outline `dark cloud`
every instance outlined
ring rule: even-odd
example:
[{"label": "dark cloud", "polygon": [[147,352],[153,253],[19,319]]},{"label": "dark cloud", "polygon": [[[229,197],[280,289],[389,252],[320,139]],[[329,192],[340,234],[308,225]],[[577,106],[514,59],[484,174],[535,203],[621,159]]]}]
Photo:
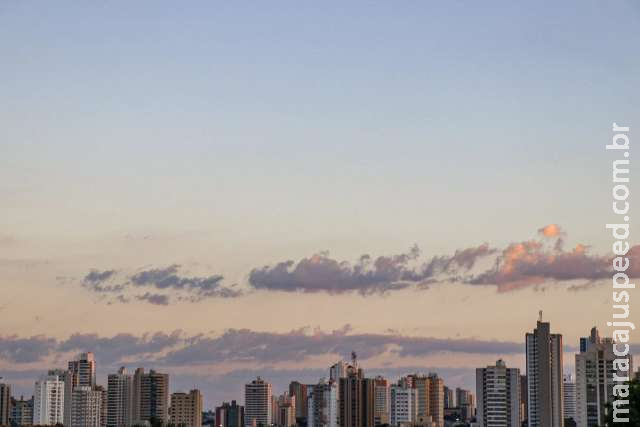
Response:
[{"label": "dark cloud", "polygon": [[113,285],[104,283],[108,282],[116,276],[117,272],[116,270],[106,270],[102,271],[93,269],[83,278],[82,285],[91,291],[98,293],[116,293],[124,290],[125,286],[121,284]]},{"label": "dark cloud", "polygon": [[151,304],[164,306],[169,305],[169,296],[164,294],[156,294],[147,292],[147,293],[140,295],[136,296],[135,298],[140,301],[145,301]]},{"label": "dark cloud", "polygon": [[178,274],[179,265],[172,265],[166,268],[151,269],[137,273],[129,278],[131,284],[135,286],[152,286],[158,289],[164,290],[168,289],[179,290],[186,290],[198,297],[204,298],[211,297],[219,297],[226,298],[239,296],[241,292],[223,286],[222,282],[224,278],[222,275],[216,275],[201,277],[185,277]]},{"label": "dark cloud", "polygon": [[57,340],[40,335],[27,338],[20,338],[16,336],[0,337],[0,359],[15,363],[28,363],[41,361],[55,349]]}]

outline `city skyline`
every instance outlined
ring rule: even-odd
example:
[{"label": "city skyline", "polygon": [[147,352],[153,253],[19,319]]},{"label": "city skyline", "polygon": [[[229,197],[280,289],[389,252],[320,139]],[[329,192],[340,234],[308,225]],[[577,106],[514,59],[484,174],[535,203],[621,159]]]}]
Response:
[{"label": "city skyline", "polygon": [[[315,382],[329,365],[355,351],[370,373],[392,377],[412,371],[437,371],[452,385],[474,390],[475,368],[501,361],[525,372],[524,332],[530,331],[540,309],[564,340],[564,366],[571,371],[581,338],[594,326],[611,337],[612,239],[604,224],[618,219],[611,211],[611,161],[620,158],[604,148],[611,140],[611,123],[629,127],[632,140],[640,113],[638,4],[622,0],[612,14],[609,5],[577,1],[520,5],[498,0],[483,4],[372,4],[359,1],[327,4],[233,5],[197,1],[184,9],[168,3],[44,4],[27,1],[0,5],[0,79],[3,83],[0,121],[0,376],[27,396],[35,378],[89,350],[98,356],[98,383],[120,368],[154,367],[179,381],[174,386],[188,392],[196,382],[216,393],[205,393],[205,404],[236,398],[243,383],[259,375],[284,388],[286,379]],[[640,278],[640,247],[631,233],[628,276]],[[640,339],[631,333],[632,352],[640,355]],[[639,174],[630,166],[630,187]],[[632,231],[639,222],[630,214]]]}]

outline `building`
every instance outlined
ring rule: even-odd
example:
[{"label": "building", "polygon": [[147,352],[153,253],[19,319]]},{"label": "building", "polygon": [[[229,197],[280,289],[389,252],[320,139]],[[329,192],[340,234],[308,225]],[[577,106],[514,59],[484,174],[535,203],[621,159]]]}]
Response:
[{"label": "building", "polygon": [[614,400],[613,387],[618,383],[613,381],[613,376],[622,377],[629,377],[632,370],[632,362],[629,357],[629,370],[625,371],[616,370],[612,361],[618,358],[613,351],[613,340],[609,338],[600,338],[598,331],[595,327],[591,331],[589,338],[583,338],[581,342],[586,341],[580,353],[575,355],[576,371],[575,395],[576,399],[576,422],[578,427],[586,427],[604,425],[605,421],[605,407],[608,401]]},{"label": "building", "polygon": [[374,425],[381,425],[389,423],[390,403],[390,390],[388,380],[378,375],[374,380],[374,393],[375,397],[374,420]]},{"label": "building", "polygon": [[127,373],[127,369],[122,366],[117,373],[108,375],[107,388],[106,417],[106,427],[126,427],[132,425],[133,395],[133,380],[131,375]]},{"label": "building", "polygon": [[163,424],[167,424],[169,420],[168,412],[169,406],[169,378],[168,374],[159,373],[153,370],[146,374],[143,368],[137,368],[134,374],[133,381],[133,402],[132,421],[134,424],[148,422],[155,420],[161,421]]},{"label": "building", "polygon": [[308,391],[308,404],[307,427],[338,427],[338,387],[335,381],[326,382],[322,379],[319,383],[313,386],[309,386]]},{"label": "building", "polygon": [[0,426],[8,426],[10,417],[11,407],[11,388],[9,384],[0,383]]},{"label": "building", "polygon": [[471,420],[475,415],[475,411],[476,407],[474,394],[468,390],[460,388],[456,388],[455,393],[455,398],[458,409],[460,416],[463,420]]},{"label": "building", "polygon": [[234,399],[231,403],[223,402],[221,406],[217,407],[215,411],[215,427],[245,427],[244,416],[244,407],[237,404]]},{"label": "building", "polygon": [[331,366],[329,370],[330,374],[330,380],[335,381],[337,384],[341,378],[345,378],[347,375],[347,370],[350,365],[344,361],[339,361]]},{"label": "building", "polygon": [[289,395],[294,396],[296,403],[296,418],[301,420],[306,419],[308,410],[307,408],[307,404],[308,386],[297,381],[292,381],[289,386]]},{"label": "building", "polygon": [[476,369],[477,420],[480,427],[517,427],[521,425],[520,408],[520,371],[516,368],[508,368],[503,360],[498,360],[495,365]]},{"label": "building", "polygon": [[528,382],[528,427],[562,427],[564,422],[562,401],[563,393],[563,350],[562,335],[550,333],[550,323],[542,321],[542,312],[534,332],[526,334],[526,366]]},{"label": "building", "polygon": [[48,425],[63,424],[64,420],[65,396],[65,387],[64,378],[50,371],[50,374],[42,377],[36,381],[35,385],[33,409],[33,425]]},{"label": "building", "polygon": [[526,375],[521,375],[521,391],[520,395],[521,405],[520,404],[521,410],[521,422],[523,426],[528,426],[528,381]]},{"label": "building", "polygon": [[564,376],[563,383],[563,401],[564,419],[567,420],[572,419],[575,423],[576,419],[576,384],[573,378],[573,376],[569,374]]},{"label": "building", "polygon": [[353,364],[347,367],[346,377],[340,378],[339,383],[339,423],[341,427],[369,427],[374,425],[375,403],[375,393],[374,380],[365,378],[363,370],[357,366],[354,354],[354,360]]},{"label": "building", "polygon": [[33,405],[34,401],[33,397],[27,400],[26,401],[22,395],[20,399],[12,399],[11,405],[10,424],[16,427],[29,426],[33,425]]},{"label": "building", "polygon": [[392,426],[397,426],[404,424],[414,423],[418,417],[418,409],[419,405],[418,400],[418,390],[405,382],[401,382],[401,384],[390,386],[390,420],[389,424]]},{"label": "building", "polygon": [[78,386],[73,389],[71,397],[70,427],[101,427],[102,423],[103,403],[103,391],[89,386]]},{"label": "building", "polygon": [[188,393],[179,392],[171,394],[169,412],[169,421],[172,425],[184,427],[200,427],[202,424],[202,419],[203,401],[201,392],[195,388]]},{"label": "building", "polygon": [[456,408],[455,392],[454,390],[450,388],[445,386],[443,391],[444,395],[444,407],[445,409],[449,409]]},{"label": "building", "polygon": [[77,360],[69,361],[68,364],[68,369],[71,374],[71,378],[73,386],[78,386],[94,388],[96,385],[96,361],[93,353],[87,352],[79,355]]},{"label": "building", "polygon": [[272,422],[272,385],[259,377],[250,383],[245,385],[245,425],[250,427],[269,426]]}]

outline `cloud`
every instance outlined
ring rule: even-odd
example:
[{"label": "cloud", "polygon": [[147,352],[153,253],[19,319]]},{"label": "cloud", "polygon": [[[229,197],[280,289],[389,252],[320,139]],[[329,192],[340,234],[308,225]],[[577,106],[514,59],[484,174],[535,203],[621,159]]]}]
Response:
[{"label": "cloud", "polygon": [[550,224],[545,226],[538,229],[538,233],[545,237],[557,237],[564,233],[561,229],[557,224]]},{"label": "cloud", "polygon": [[56,339],[47,337],[40,335],[30,337],[22,338],[15,336],[0,337],[0,359],[13,363],[29,363],[41,361],[55,349],[56,345]]},{"label": "cloud", "polygon": [[145,301],[151,304],[164,306],[169,305],[169,296],[164,294],[153,294],[148,292],[144,294],[136,296],[135,298],[140,301]]},{"label": "cloud", "polygon": [[97,293],[116,293],[124,290],[125,286],[121,284],[113,285],[104,284],[116,276],[117,272],[116,270],[106,270],[102,271],[93,269],[82,279],[82,285],[87,289]]},{"label": "cloud", "polygon": [[363,255],[353,265],[347,261],[339,261],[330,257],[328,253],[320,253],[296,262],[291,260],[251,270],[249,277],[249,283],[254,289],[274,290],[290,292],[304,292],[308,293],[323,292],[334,294],[357,292],[363,295],[382,294],[391,291],[405,289],[413,285],[420,284],[442,272],[449,272],[472,268],[478,258],[493,253],[486,244],[479,247],[460,250],[450,257],[434,257],[430,263],[421,265],[416,262],[420,254],[419,246],[413,246],[408,252],[391,256],[380,256],[374,260],[368,255]]}]

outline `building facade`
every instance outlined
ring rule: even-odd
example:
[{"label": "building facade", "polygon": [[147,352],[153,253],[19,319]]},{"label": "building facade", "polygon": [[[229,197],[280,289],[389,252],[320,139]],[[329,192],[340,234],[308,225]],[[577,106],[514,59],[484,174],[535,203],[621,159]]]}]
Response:
[{"label": "building facade", "polygon": [[116,374],[112,374],[108,375],[107,385],[106,422],[106,427],[127,427],[132,425],[133,393],[133,380],[131,375],[127,373],[126,368],[121,367]]},{"label": "building facade", "polygon": [[392,426],[398,426],[402,424],[415,423],[418,417],[418,409],[419,405],[418,400],[418,390],[405,384],[407,383],[390,386],[390,420],[389,424]]},{"label": "building facade", "polygon": [[203,401],[201,392],[195,388],[188,393],[179,392],[171,394],[169,412],[169,423],[175,426],[186,427],[200,427],[202,424],[202,419]]},{"label": "building facade", "polygon": [[64,378],[58,375],[54,374],[41,377],[35,384],[33,411],[33,425],[52,425],[64,423],[65,393],[65,385]]},{"label": "building facade", "polygon": [[89,386],[78,386],[73,389],[71,396],[71,402],[70,427],[101,427],[102,423],[103,405],[103,391]]},{"label": "building facade", "polygon": [[477,421],[480,427],[517,427],[521,426],[520,401],[520,370],[516,368],[508,368],[503,360],[498,360],[495,365],[476,369]]},{"label": "building facade", "polygon": [[572,419],[575,423],[577,418],[576,413],[576,409],[577,405],[576,400],[576,384],[573,376],[569,374],[564,376],[563,383],[563,401],[564,419],[567,420]]},{"label": "building facade", "polygon": [[338,387],[336,382],[330,380],[329,382],[321,381],[317,384],[309,388],[308,401],[307,427],[338,427]]},{"label": "building facade", "polygon": [[375,411],[375,384],[374,379],[365,378],[363,370],[357,367],[356,362],[352,365],[348,365],[346,377],[339,379],[339,425],[343,427],[369,427],[374,425]]},{"label": "building facade", "polygon": [[133,401],[132,422],[135,424],[157,420],[166,425],[169,420],[169,392],[169,375],[161,373],[151,370],[146,374],[143,368],[137,368],[133,378]]},{"label": "building facade", "polygon": [[272,422],[272,385],[259,377],[250,383],[245,385],[245,425],[250,427],[269,426]]},{"label": "building facade", "polygon": [[0,383],[0,426],[5,426],[9,425],[10,414],[11,408],[11,388],[9,384]]},{"label": "building facade", "polygon": [[33,397],[29,399],[24,399],[24,396],[19,399],[12,399],[10,419],[10,424],[15,427],[28,426],[33,425],[33,421],[34,417],[33,408],[34,401]]}]

